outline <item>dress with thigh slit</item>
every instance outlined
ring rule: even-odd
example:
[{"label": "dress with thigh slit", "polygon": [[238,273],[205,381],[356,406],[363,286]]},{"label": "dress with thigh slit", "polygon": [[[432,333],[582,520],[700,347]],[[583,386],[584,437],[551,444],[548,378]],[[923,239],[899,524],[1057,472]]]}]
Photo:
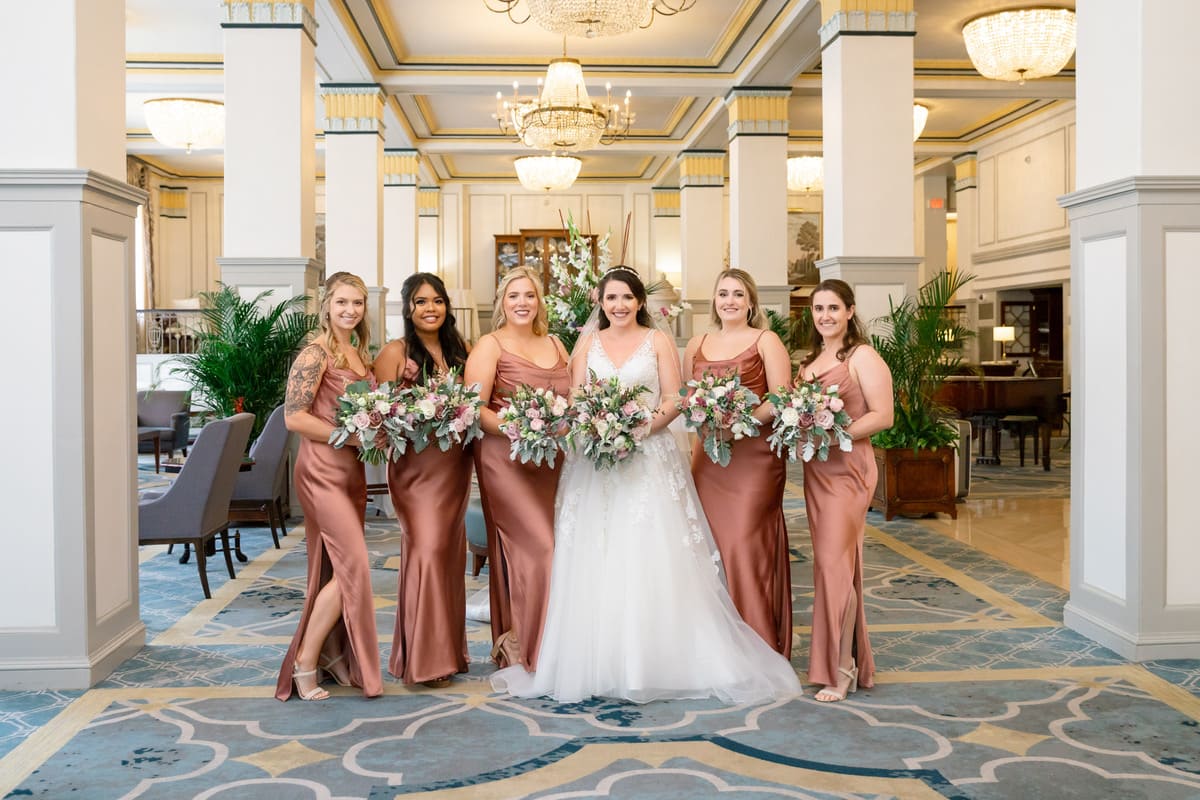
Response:
[{"label": "dress with thigh slit", "polygon": [[[697,491],[725,568],[729,593],[740,615],[773,649],[790,659],[792,639],[792,609],[790,564],[783,501],[786,478],[786,463],[772,453],[767,440],[769,429],[763,425],[758,436],[733,441],[731,461],[726,468],[712,462],[699,441],[694,446],[691,468]],[[694,360],[692,379],[700,379],[705,373],[740,376],[741,383],[764,400],[768,391],[766,369],[756,341],[732,359],[710,360],[703,355],[703,339]]]},{"label": "dress with thigh slit", "polygon": [[465,577],[466,543],[464,521],[470,490],[471,446],[452,445],[445,453],[433,440],[418,454],[412,446],[398,461],[387,464],[388,488],[402,532],[398,598],[389,672],[410,685],[469,671],[465,621]]},{"label": "dress with thigh slit", "polygon": [[[372,697],[382,694],[382,678],[369,559],[364,532],[366,489],[364,466],[357,458],[357,449],[349,446],[337,449],[328,444],[301,437],[294,473],[294,483],[298,500],[304,512],[305,536],[308,566],[306,594],[300,620],[278,677],[275,697],[285,701],[293,694],[293,671],[295,659],[319,590],[336,575],[342,600],[342,616],[329,635],[344,656],[353,685],[360,687],[364,696]],[[335,365],[327,353],[325,370],[309,413],[334,425],[338,398],[351,382],[372,379]]]},{"label": "dress with thigh slit", "polygon": [[[488,536],[488,566],[492,637],[494,642],[508,630],[516,631],[521,665],[534,670],[546,615],[554,547],[554,507],[563,457],[560,453],[553,467],[510,460],[510,441],[506,436],[487,434],[475,444],[476,469]],[[489,407],[497,413],[520,384],[548,389],[565,396],[570,392],[570,374],[566,361],[560,356],[554,366],[546,369],[503,349],[497,363]]]},{"label": "dress with thigh slit", "polygon": [[[862,563],[866,513],[877,481],[877,469],[869,439],[855,440],[850,453],[831,446],[827,461],[812,460],[803,464],[805,502],[813,549],[814,600],[808,677],[811,682],[828,686],[837,685],[841,635],[851,589],[856,598],[853,646],[859,686],[872,687],[875,668],[866,626]],[[840,362],[817,377],[823,386],[837,385],[846,411],[853,420],[867,412],[866,401],[846,362]]]}]

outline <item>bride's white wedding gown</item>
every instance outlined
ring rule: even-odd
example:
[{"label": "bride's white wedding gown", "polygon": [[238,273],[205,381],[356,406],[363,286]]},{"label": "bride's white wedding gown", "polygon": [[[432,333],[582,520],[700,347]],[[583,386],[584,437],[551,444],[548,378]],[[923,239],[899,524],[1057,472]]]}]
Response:
[{"label": "bride's white wedding gown", "polygon": [[[599,695],[645,703],[656,699],[717,697],[726,703],[746,703],[799,694],[802,686],[789,662],[767,645],[738,615],[724,585],[718,555],[686,462],[670,432],[650,434],[638,452],[611,470],[596,470],[590,461],[568,455],[556,496],[555,547],[548,612],[535,675],[516,665],[499,671],[492,677],[493,688],[521,697],[549,696],[564,703]],[[601,379],[617,374],[622,384],[648,386],[652,407],[659,403],[660,385],[651,334],[620,368],[615,366],[595,336],[587,356],[589,368]]]}]

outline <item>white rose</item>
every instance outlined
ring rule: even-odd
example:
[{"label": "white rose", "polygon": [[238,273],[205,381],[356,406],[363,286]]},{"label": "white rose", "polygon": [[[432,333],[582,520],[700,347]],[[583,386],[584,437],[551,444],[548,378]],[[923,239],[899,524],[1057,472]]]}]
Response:
[{"label": "white rose", "polygon": [[794,408],[789,406],[783,409],[780,415],[781,421],[788,426],[793,426],[799,423],[799,412]]}]

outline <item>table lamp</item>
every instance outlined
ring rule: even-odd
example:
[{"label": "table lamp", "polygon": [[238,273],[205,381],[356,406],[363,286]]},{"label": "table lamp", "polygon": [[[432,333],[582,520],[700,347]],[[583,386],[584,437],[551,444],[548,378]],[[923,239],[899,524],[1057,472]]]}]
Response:
[{"label": "table lamp", "polygon": [[992,340],[999,345],[999,349],[1000,355],[998,360],[1005,360],[1004,344],[1015,340],[1015,327],[1005,325],[1001,326],[995,326],[992,331]]}]

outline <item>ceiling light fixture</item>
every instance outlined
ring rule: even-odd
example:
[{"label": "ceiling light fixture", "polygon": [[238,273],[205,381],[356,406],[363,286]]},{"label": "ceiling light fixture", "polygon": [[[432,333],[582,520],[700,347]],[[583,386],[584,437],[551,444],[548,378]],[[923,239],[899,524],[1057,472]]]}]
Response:
[{"label": "ceiling light fixture", "polygon": [[656,16],[672,16],[692,8],[697,0],[525,0],[527,8],[523,19],[518,19],[514,14],[522,0],[482,0],[491,12],[507,15],[513,23],[523,24],[532,18],[545,30],[563,35],[581,36],[590,38],[623,34],[638,28],[648,28]]},{"label": "ceiling light fixture", "polygon": [[190,154],[193,149],[210,149],[224,147],[225,111],[223,103],[217,101],[189,98],[161,98],[144,101],[143,108],[148,128],[156,140],[169,147],[182,148]]},{"label": "ceiling light fixture", "polygon": [[913,142],[917,141],[920,137],[925,127],[929,113],[928,107],[918,103],[914,103],[913,110]]},{"label": "ceiling light fixture", "polygon": [[1071,58],[1076,46],[1076,19],[1074,11],[1064,8],[1032,8],[997,12],[970,20],[964,25],[962,32],[968,54],[975,68],[985,77],[997,80],[1017,81],[1022,84],[1027,80],[1051,76],[1059,72]]},{"label": "ceiling light fixture", "polygon": [[521,185],[530,191],[551,191],[569,188],[577,178],[581,168],[581,160],[577,157],[555,154],[547,156],[528,156],[518,158],[513,162]]},{"label": "ceiling light fixture", "polygon": [[823,190],[823,158],[819,156],[802,156],[787,158],[787,186],[790,191],[801,192],[814,192]]},{"label": "ceiling light fixture", "polygon": [[528,147],[554,152],[589,150],[600,144],[606,145],[627,136],[635,116],[630,107],[631,93],[626,91],[623,108],[612,102],[611,83],[606,84],[607,97],[604,104],[592,102],[585,84],[580,61],[564,56],[551,61],[544,79],[539,79],[539,94],[535,97],[519,96],[519,83],[514,81],[512,97],[507,100],[497,91],[494,117],[504,135],[512,133]]}]

